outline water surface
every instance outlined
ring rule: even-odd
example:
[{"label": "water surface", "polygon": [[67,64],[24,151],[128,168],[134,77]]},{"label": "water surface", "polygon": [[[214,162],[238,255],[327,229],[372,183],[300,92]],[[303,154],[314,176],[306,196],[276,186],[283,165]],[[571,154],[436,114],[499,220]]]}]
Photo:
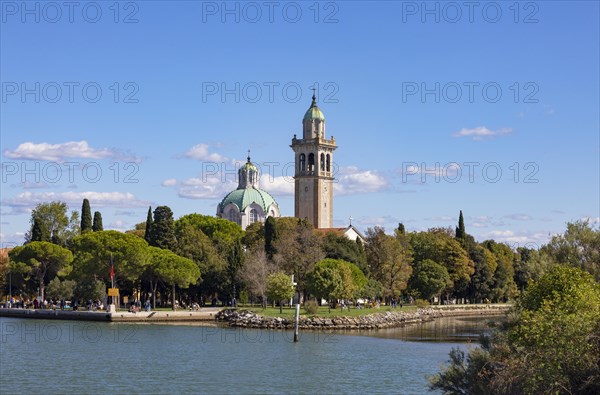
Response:
[{"label": "water surface", "polygon": [[213,394],[236,393],[390,393],[413,394],[427,392],[427,377],[437,372],[440,365],[448,360],[448,353],[453,346],[465,347],[483,331],[486,318],[445,318],[432,322],[409,327],[356,333],[303,332],[299,343],[292,343],[292,332],[189,325],[125,324],[14,319],[2,317],[0,321],[0,393],[208,393]]}]

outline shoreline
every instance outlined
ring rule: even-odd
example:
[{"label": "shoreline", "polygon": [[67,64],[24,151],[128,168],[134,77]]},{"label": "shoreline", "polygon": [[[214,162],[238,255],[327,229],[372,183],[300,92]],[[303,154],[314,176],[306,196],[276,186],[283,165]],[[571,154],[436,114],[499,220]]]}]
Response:
[{"label": "shoreline", "polygon": [[[291,330],[294,326],[293,319],[265,316],[246,310],[215,308],[204,308],[199,311],[159,311],[131,313],[127,312],[108,312],[18,309],[12,309],[0,308],[0,317],[6,317],[30,319],[70,320],[121,323],[151,323],[188,324],[192,323],[207,324],[211,323],[219,326],[245,328]],[[301,315],[299,321],[299,330],[373,330],[398,327],[425,322],[432,321],[437,318],[455,316],[504,315],[513,305],[505,305],[458,305],[432,306],[409,313],[398,311],[375,312],[361,316],[350,317],[346,316],[326,317],[318,317]]]},{"label": "shoreline", "polygon": [[[330,317],[332,318],[300,316],[299,321],[299,330],[339,330],[343,331],[364,330],[374,330],[398,327],[432,321],[438,318],[446,317],[475,316],[496,316],[506,314],[513,306],[506,304],[504,305],[465,305],[437,306],[420,309],[413,313],[389,311],[353,317],[344,316]],[[294,329],[294,321],[284,318],[263,316],[251,311],[226,309],[217,314],[216,319],[230,327],[262,329],[277,329],[290,330]]]}]

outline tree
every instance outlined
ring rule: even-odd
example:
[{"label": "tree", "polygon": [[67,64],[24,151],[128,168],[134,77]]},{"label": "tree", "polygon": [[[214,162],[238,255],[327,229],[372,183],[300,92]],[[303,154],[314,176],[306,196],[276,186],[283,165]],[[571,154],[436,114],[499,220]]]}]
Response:
[{"label": "tree", "polygon": [[289,276],[283,272],[272,273],[268,276],[266,292],[268,298],[275,301],[279,301],[280,307],[280,315],[282,312],[283,301],[290,299],[293,297],[295,291],[290,276]]},{"label": "tree", "polygon": [[278,237],[277,225],[274,217],[269,216],[265,222],[264,228],[265,242],[265,251],[269,260],[272,260],[274,256],[277,252],[276,248],[274,244]]},{"label": "tree", "polygon": [[496,269],[494,273],[493,280],[492,293],[494,301],[505,301],[512,297],[516,296],[517,289],[514,280],[514,270],[513,263],[515,260],[515,255],[508,245],[499,243],[492,240],[487,240],[482,243],[494,256],[497,263]]},{"label": "tree", "polygon": [[[178,219],[175,223],[175,228],[177,243],[177,253],[182,256],[192,259],[198,266],[202,274],[202,280],[200,287],[203,294],[208,295],[227,292],[229,288],[228,273],[227,274],[228,264],[226,258],[226,254],[234,239],[228,231],[224,230],[212,229],[216,240],[214,241],[207,236],[202,229],[205,226],[204,217],[198,214],[191,214]],[[237,239],[241,238],[241,229],[237,224],[219,218],[219,224],[233,225],[236,229]]]},{"label": "tree", "polygon": [[190,284],[195,284],[200,277],[200,271],[197,265],[191,260],[180,256],[168,250],[150,246],[148,247],[150,258],[150,266],[156,277],[172,287],[172,309],[175,310],[176,298],[175,292],[176,286],[183,288],[188,288]]},{"label": "tree", "polygon": [[357,296],[367,283],[367,279],[359,268],[355,265],[347,261],[326,258],[318,262],[309,277],[309,290],[318,298],[324,298],[334,302],[337,299],[352,299]]},{"label": "tree", "polygon": [[332,233],[327,233],[324,237],[322,241],[323,250],[325,254],[325,258],[338,259],[353,263],[362,269],[366,269],[366,254],[362,245],[343,236]]},{"label": "tree", "polygon": [[600,281],[600,228],[594,228],[589,221],[578,221],[573,223],[567,223],[567,230],[561,235],[554,236],[548,244],[542,248],[543,252],[547,253],[555,262],[569,265],[580,268],[590,273],[595,277],[597,281]]},{"label": "tree", "polygon": [[[41,234],[47,235],[49,241],[55,244],[63,245],[66,243],[69,231],[70,218],[67,214],[68,207],[66,203],[57,201],[47,203],[39,203],[32,211],[30,220],[31,226],[30,230],[26,235],[26,241],[47,241],[43,239],[37,240],[33,240],[34,232],[34,226],[38,221],[38,227],[42,229]],[[36,239],[40,233],[36,230]],[[73,212],[70,217],[73,217]]]},{"label": "tree", "polygon": [[368,267],[371,276],[383,284],[386,296],[391,298],[400,296],[400,293],[407,287],[407,283],[412,272],[412,249],[409,242],[408,236],[397,232],[395,236],[387,235],[382,227],[376,227],[367,229],[367,244],[366,248]]},{"label": "tree", "polygon": [[413,253],[414,262],[418,262],[426,259],[430,259],[444,266],[447,270],[450,276],[450,285],[443,291],[448,297],[451,293],[458,297],[467,293],[470,282],[470,277],[474,272],[474,264],[464,249],[451,233],[445,229],[431,229],[426,232],[417,232],[408,234]]},{"label": "tree", "polygon": [[103,227],[102,216],[100,212],[95,210],[94,214],[93,219],[92,231],[96,232],[103,231]]},{"label": "tree", "polygon": [[243,245],[249,250],[254,250],[257,248],[261,248],[265,251],[265,223],[258,221],[251,224],[246,227],[244,237],[243,235],[242,241]]},{"label": "tree", "polygon": [[46,291],[49,297],[55,300],[70,300],[73,296],[76,282],[71,280],[67,280],[61,281],[57,276],[51,281],[49,282]]},{"label": "tree", "polygon": [[148,244],[151,244],[151,235],[153,220],[151,206],[149,206],[147,217],[145,224],[145,229],[144,238]]},{"label": "tree", "polygon": [[269,260],[263,248],[258,247],[254,250],[251,250],[246,257],[244,266],[242,268],[239,273],[239,278],[248,288],[250,292],[261,297],[262,299],[263,308],[266,307],[266,293],[268,280],[268,276],[275,271],[275,267]]},{"label": "tree", "polygon": [[406,233],[404,224],[403,223],[399,223],[397,230],[397,233],[404,235]]},{"label": "tree", "polygon": [[456,239],[458,239],[462,241],[465,237],[466,236],[464,220],[462,210],[460,210],[458,226],[456,228],[455,235]]},{"label": "tree", "polygon": [[474,244],[470,249],[469,254],[470,259],[474,262],[474,272],[470,280],[468,296],[472,299],[481,303],[485,301],[486,299],[490,301],[495,298],[494,288],[495,284],[494,276],[498,265],[496,257],[490,250],[478,244]]},{"label": "tree", "polygon": [[75,257],[72,277],[80,283],[95,278],[101,279],[106,283],[110,282],[109,269],[111,258],[114,263],[115,281],[124,285],[125,280],[131,284],[139,280],[148,262],[147,242],[136,236],[112,230],[107,231],[89,232],[74,239],[72,248]]},{"label": "tree", "polygon": [[415,262],[413,266],[413,272],[409,281],[409,288],[417,293],[417,296],[423,299],[428,300],[439,294],[447,287],[450,280],[450,277],[445,267],[429,259],[422,260],[424,261]]},{"label": "tree", "polygon": [[441,389],[449,393],[479,393],[508,394],[532,393],[539,394],[600,394],[600,367],[598,363],[600,352],[600,284],[594,280],[592,275],[580,269],[561,264],[553,267],[536,282],[529,285],[519,302],[508,324],[482,341],[482,347],[471,351],[466,359],[457,349],[453,351],[451,365],[433,378],[432,389]]},{"label": "tree", "polygon": [[31,276],[37,280],[39,286],[41,299],[44,299],[45,283],[46,277],[51,275],[52,279],[56,274],[67,274],[70,269],[70,265],[73,260],[73,256],[71,251],[57,245],[47,242],[39,242],[31,242],[23,246],[16,247],[9,252],[10,259],[14,266],[15,270],[25,274]]},{"label": "tree", "polygon": [[308,290],[307,287],[307,274],[313,270],[315,263],[324,258],[323,251],[321,245],[321,238],[316,234],[312,225],[305,220],[277,218],[278,236],[274,244],[276,252],[273,259],[279,270],[294,274],[294,280],[297,284],[299,292],[306,294]]},{"label": "tree", "polygon": [[105,299],[106,295],[106,286],[103,281],[90,278],[89,280],[77,282],[74,291],[74,296],[76,300],[85,302],[90,300],[94,301],[99,300],[101,301]]},{"label": "tree", "polygon": [[80,230],[81,234],[86,233],[92,231],[92,218],[90,204],[88,198],[84,199],[83,200],[82,208],[81,213],[81,221]]},{"label": "tree", "polygon": [[29,241],[43,241],[50,242],[50,234],[44,223],[40,219],[36,217],[37,218],[33,218],[33,222],[31,230],[30,239]]},{"label": "tree", "polygon": [[151,229],[151,240],[150,245],[157,247],[174,251],[177,243],[175,235],[175,227],[172,210],[167,206],[158,206],[154,211],[154,217]]}]

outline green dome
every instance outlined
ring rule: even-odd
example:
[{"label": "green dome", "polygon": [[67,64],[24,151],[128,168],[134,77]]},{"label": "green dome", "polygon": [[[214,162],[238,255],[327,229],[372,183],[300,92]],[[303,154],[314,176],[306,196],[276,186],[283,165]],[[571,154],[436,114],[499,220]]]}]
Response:
[{"label": "green dome", "polygon": [[317,119],[323,121],[325,121],[324,115],[317,105],[316,102],[316,98],[313,94],[311,107],[307,110],[304,116],[303,121],[306,120],[313,120]]},{"label": "green dome", "polygon": [[220,212],[222,212],[227,205],[231,203],[235,204],[242,213],[250,204],[255,203],[262,207],[264,213],[267,213],[268,208],[275,202],[274,198],[267,192],[263,190],[254,188],[245,188],[243,189],[237,189],[231,192],[224,198],[220,204]]}]

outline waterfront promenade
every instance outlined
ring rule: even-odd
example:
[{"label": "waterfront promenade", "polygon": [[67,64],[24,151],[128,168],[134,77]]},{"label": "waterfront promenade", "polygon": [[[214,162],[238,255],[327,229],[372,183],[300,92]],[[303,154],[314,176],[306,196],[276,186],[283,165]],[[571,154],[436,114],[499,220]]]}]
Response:
[{"label": "waterfront promenade", "polygon": [[215,321],[215,315],[223,308],[213,307],[207,307],[197,311],[189,311],[185,310],[173,311],[164,311],[138,312],[134,313],[126,311],[119,311],[110,313],[105,311],[85,311],[29,309],[12,308],[14,309],[0,308],[0,317],[7,317],[37,319],[50,319],[69,320],[92,321],[119,322],[175,322],[198,321]]}]

